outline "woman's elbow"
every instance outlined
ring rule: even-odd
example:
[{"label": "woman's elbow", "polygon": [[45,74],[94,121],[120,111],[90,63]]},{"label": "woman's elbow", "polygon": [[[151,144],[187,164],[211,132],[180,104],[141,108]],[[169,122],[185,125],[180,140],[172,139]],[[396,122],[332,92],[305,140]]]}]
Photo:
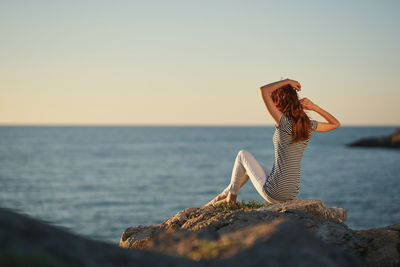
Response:
[{"label": "woman's elbow", "polygon": [[342,124],[338,121],[334,124],[334,128],[332,129],[336,129],[340,127],[341,125]]}]

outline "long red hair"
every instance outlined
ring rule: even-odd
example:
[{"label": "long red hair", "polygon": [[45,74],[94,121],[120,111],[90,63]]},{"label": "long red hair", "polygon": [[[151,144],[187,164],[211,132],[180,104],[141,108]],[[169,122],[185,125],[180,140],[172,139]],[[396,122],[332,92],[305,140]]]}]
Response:
[{"label": "long red hair", "polygon": [[279,110],[285,115],[291,119],[292,123],[292,136],[294,144],[298,143],[299,141],[306,140],[310,137],[311,122],[309,118],[305,112],[301,104],[296,90],[290,85],[286,85],[279,88],[272,92],[271,96],[274,103]]}]

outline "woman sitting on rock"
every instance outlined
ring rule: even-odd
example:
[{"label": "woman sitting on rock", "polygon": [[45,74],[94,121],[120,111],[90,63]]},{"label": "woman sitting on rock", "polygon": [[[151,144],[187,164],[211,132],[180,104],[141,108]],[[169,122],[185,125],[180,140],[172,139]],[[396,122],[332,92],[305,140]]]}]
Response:
[{"label": "woman sitting on rock", "polygon": [[[273,204],[296,199],[299,190],[300,170],[300,163],[305,149],[311,136],[311,131],[324,132],[330,131],[339,127],[340,123],[336,118],[306,98],[299,100],[297,92],[301,90],[301,85],[296,81],[287,79],[268,84],[260,88],[260,92],[265,105],[268,111],[274,120],[276,128],[273,138],[275,160],[271,171],[258,163],[251,153],[245,150],[240,150],[237,155],[232,172],[231,181],[227,188],[206,205],[214,205],[222,203],[228,203],[232,204],[236,202],[239,189],[250,179],[258,192],[264,199]],[[316,112],[322,116],[328,122],[319,122],[314,120],[310,120],[304,110],[311,110]]]}]

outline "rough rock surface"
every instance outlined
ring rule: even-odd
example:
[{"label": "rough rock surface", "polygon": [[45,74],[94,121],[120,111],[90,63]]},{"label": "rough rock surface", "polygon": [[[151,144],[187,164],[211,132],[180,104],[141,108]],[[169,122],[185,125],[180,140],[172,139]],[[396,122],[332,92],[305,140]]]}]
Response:
[{"label": "rough rock surface", "polygon": [[390,136],[371,137],[363,138],[352,143],[348,144],[348,146],[357,147],[377,147],[396,148],[400,149],[400,129],[396,129],[393,134],[389,135]]},{"label": "rough rock surface", "polygon": [[[173,251],[177,241],[181,240],[183,245],[194,247],[192,257],[201,256],[208,253],[210,259],[193,260],[181,257],[176,257],[155,251],[131,250],[120,248],[115,245],[78,236],[63,229],[12,211],[7,209],[0,208],[0,266],[97,266],[191,266],[209,267],[286,266],[364,266],[361,261],[341,248],[333,245],[326,244],[301,227],[299,222],[280,218],[270,223],[263,223],[222,235],[216,234],[221,238],[220,242],[213,242],[216,237],[213,232],[202,234],[198,230],[194,236],[193,231],[180,229],[160,232],[160,245]],[[213,251],[220,251],[224,257],[216,259],[212,256]],[[240,241],[244,248],[235,245],[231,248],[230,244]],[[179,220],[172,222],[172,226],[183,222]],[[146,235],[146,231],[137,231],[143,233],[142,238]],[[151,240],[158,246],[156,238]],[[204,251],[197,249],[201,247]],[[218,250],[213,250],[214,246]]]},{"label": "rough rock surface", "polygon": [[322,201],[318,200],[293,200],[295,201],[286,202],[281,204],[277,204],[257,209],[257,210],[262,211],[285,212],[289,210],[296,210],[303,211],[316,217],[328,220],[331,220],[340,222],[344,222],[347,218],[347,210],[343,208],[339,207],[331,207],[327,208]]},{"label": "rough rock surface", "polygon": [[[304,262],[304,266],[313,264],[322,265],[361,266],[365,264],[376,266],[398,266],[400,262],[400,240],[399,235],[400,225],[394,225],[383,228],[357,231],[350,229],[343,223],[346,218],[346,210],[338,207],[326,207],[323,202],[316,200],[297,200],[251,210],[219,211],[211,207],[196,207],[186,209],[157,225],[129,227],[123,232],[120,242],[121,247],[126,248],[159,251],[172,256],[184,257],[195,260],[204,259],[222,259],[233,264],[246,261],[239,255],[246,255],[257,262],[263,262],[274,263],[280,265],[299,265],[300,257]],[[312,262],[323,258],[327,262]]]}]

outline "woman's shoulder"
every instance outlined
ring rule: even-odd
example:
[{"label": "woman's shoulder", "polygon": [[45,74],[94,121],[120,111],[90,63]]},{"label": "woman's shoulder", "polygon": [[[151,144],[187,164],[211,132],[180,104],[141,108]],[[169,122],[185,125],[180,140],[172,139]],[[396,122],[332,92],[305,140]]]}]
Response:
[{"label": "woman's shoulder", "polygon": [[287,116],[283,114],[282,115],[279,122],[278,126],[275,127],[278,129],[287,132],[289,134],[291,134],[292,123],[290,117]]},{"label": "woman's shoulder", "polygon": [[[283,114],[280,120],[279,124],[277,128],[279,128],[279,127],[283,129],[286,128],[283,126],[289,127],[291,130],[292,126],[292,119],[290,117]],[[314,131],[318,126],[318,121],[312,119],[308,119],[310,120],[310,126],[311,126],[310,130]]]},{"label": "woman's shoulder", "polygon": [[[292,129],[293,127],[292,120],[290,117],[283,114],[282,113],[278,126],[276,126],[277,129],[281,131],[285,132],[290,135],[292,135]],[[310,125],[309,123],[310,129],[308,130],[312,131],[316,131],[315,130],[318,126],[318,121],[310,119]]]}]

